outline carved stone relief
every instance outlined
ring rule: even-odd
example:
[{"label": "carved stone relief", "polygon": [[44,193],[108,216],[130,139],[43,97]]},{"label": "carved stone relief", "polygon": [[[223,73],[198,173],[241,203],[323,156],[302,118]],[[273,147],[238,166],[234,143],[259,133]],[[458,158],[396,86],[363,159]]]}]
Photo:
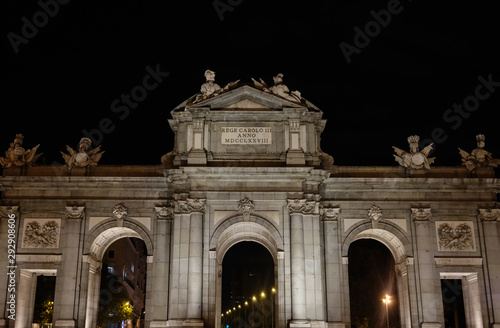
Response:
[{"label": "carved stone relief", "polygon": [[436,231],[438,246],[438,251],[475,251],[476,248],[473,230],[473,221],[436,221]]},{"label": "carved stone relief", "polygon": [[61,219],[26,219],[24,222],[23,232],[22,247],[25,248],[58,248],[59,246]]}]

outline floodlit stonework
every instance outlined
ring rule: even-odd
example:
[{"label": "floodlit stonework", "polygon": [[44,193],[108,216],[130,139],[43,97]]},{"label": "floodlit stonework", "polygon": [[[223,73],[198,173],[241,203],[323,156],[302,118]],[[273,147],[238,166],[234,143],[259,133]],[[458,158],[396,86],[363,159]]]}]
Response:
[{"label": "floodlit stonework", "polygon": [[175,148],[163,156],[159,165],[142,166],[78,165],[56,167],[39,165],[5,166],[0,182],[0,286],[9,286],[9,236],[14,216],[16,233],[15,274],[16,320],[8,320],[10,293],[0,293],[0,327],[31,327],[37,275],[56,275],[54,327],[96,328],[102,262],[106,248],[119,238],[132,237],[143,239],[147,250],[146,327],[221,327],[222,260],[227,250],[243,240],[262,244],[273,258],[275,274],[275,327],[349,328],[351,324],[348,275],[348,249],[353,241],[369,238],[379,241],[389,249],[396,263],[400,320],[403,327],[445,327],[440,279],[462,279],[467,327],[500,327],[500,224],[497,196],[499,185],[492,167],[475,165],[472,171],[458,163],[455,167],[430,166],[426,150],[419,152],[414,137],[409,138],[411,153],[396,149],[398,164],[390,167],[336,166],[332,157],[321,150],[320,139],[326,123],[320,110],[296,91],[290,92],[280,74],[274,78],[275,86],[268,87],[263,80],[248,83],[232,82],[221,88],[215,82],[215,72],[206,71],[207,80],[200,92],[174,108],[168,121],[175,135]]}]

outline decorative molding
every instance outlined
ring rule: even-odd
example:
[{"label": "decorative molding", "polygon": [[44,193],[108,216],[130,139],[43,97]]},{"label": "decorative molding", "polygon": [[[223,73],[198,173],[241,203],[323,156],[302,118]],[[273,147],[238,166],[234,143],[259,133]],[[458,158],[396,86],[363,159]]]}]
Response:
[{"label": "decorative molding", "polygon": [[429,221],[429,220],[431,216],[431,208],[411,208],[411,219],[413,219],[415,221]]},{"label": "decorative molding", "polygon": [[279,250],[277,253],[277,259],[279,260],[283,260],[285,257],[284,252],[283,250]]},{"label": "decorative molding", "polygon": [[499,219],[500,209],[494,209],[488,208],[486,209],[478,209],[479,213],[479,218],[484,221],[494,221]]},{"label": "decorative molding", "polygon": [[382,218],[383,214],[381,209],[378,207],[374,205],[372,205],[368,211],[368,217],[373,221],[378,221]]},{"label": "decorative molding", "polygon": [[65,214],[67,218],[72,219],[82,219],[84,215],[85,209],[85,207],[83,206],[66,206],[65,209]]},{"label": "decorative molding", "polygon": [[450,257],[437,257],[436,256],[435,261],[436,266],[470,266],[481,267],[483,263],[483,259],[481,258],[456,257],[448,258]]},{"label": "decorative molding", "polygon": [[210,250],[209,253],[209,258],[212,259],[216,259],[217,257],[217,251],[213,250]]},{"label": "decorative molding", "polygon": [[202,213],[205,211],[206,203],[206,199],[190,198],[185,199],[187,200],[177,200],[175,203],[175,212],[178,213],[187,213],[198,212]]},{"label": "decorative molding", "polygon": [[62,255],[39,254],[17,254],[16,257],[16,261],[19,263],[33,262],[40,263],[61,263],[62,259]]}]

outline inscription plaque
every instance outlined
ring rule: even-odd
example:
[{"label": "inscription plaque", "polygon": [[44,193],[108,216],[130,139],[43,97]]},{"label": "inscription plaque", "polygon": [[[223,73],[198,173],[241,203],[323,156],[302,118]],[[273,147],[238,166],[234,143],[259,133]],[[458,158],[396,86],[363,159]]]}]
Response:
[{"label": "inscription plaque", "polygon": [[272,128],[268,127],[221,127],[221,143],[224,144],[272,144]]}]

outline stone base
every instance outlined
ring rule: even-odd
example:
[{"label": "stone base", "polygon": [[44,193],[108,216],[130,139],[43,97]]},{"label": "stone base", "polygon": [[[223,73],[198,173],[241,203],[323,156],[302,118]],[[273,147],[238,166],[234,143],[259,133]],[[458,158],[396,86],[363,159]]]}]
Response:
[{"label": "stone base", "polygon": [[311,328],[311,325],[309,321],[305,320],[291,320],[289,323],[289,328]]},{"label": "stone base", "polygon": [[55,323],[54,327],[57,328],[72,328],[76,327],[76,323],[75,320],[56,320]]},{"label": "stone base", "polygon": [[194,150],[189,153],[187,163],[189,165],[206,165],[207,163],[207,156],[204,150]]},{"label": "stone base", "polygon": [[167,327],[168,322],[166,321],[152,321],[150,324],[150,328],[160,328]]},{"label": "stone base", "polygon": [[328,328],[346,328],[346,326],[344,322],[328,322],[327,325]]},{"label": "stone base", "polygon": [[296,151],[289,151],[287,152],[286,161],[286,165],[290,165],[294,166],[297,165],[305,165],[305,156],[303,152],[295,150]]},{"label": "stone base", "polygon": [[195,319],[185,319],[182,325],[183,328],[195,327],[197,328],[202,327],[204,326],[204,322],[203,320]]},{"label": "stone base", "polygon": [[425,323],[421,323],[421,328],[440,328],[441,326],[442,325],[438,322],[423,322]]}]

